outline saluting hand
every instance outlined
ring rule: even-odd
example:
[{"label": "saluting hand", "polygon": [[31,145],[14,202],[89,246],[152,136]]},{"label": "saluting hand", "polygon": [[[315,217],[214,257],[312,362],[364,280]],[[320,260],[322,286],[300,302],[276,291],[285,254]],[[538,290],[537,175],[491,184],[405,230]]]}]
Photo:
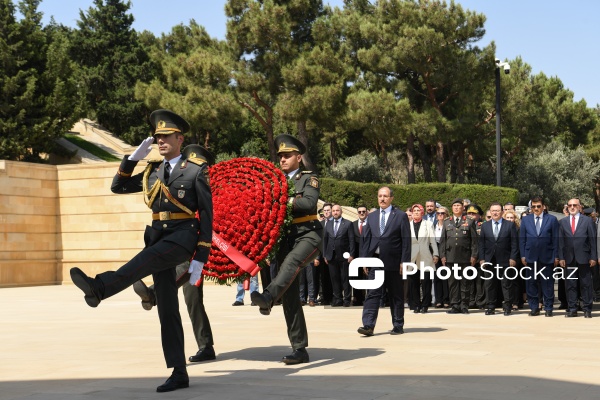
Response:
[{"label": "saluting hand", "polygon": [[154,139],[153,137],[149,137],[145,139],[144,140],[128,158],[131,161],[139,161],[146,157],[151,151],[153,147],[149,146],[153,143]]}]

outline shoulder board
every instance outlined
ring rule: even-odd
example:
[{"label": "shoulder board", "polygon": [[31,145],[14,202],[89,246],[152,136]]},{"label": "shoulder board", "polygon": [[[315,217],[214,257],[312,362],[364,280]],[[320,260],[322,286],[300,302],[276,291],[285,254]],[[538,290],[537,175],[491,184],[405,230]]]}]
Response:
[{"label": "shoulder board", "polygon": [[205,160],[197,158],[190,158],[186,160],[189,162],[200,166],[207,164]]},{"label": "shoulder board", "polygon": [[312,171],[302,171],[299,173],[304,174],[311,174],[314,172]]},{"label": "shoulder board", "polygon": [[163,162],[163,159],[153,159],[146,161],[150,164],[151,163],[159,163]]}]

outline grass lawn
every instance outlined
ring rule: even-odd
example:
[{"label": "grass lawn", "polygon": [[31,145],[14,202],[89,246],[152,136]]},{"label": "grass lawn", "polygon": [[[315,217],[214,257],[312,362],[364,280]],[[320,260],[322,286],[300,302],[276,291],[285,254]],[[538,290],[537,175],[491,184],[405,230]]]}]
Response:
[{"label": "grass lawn", "polygon": [[120,161],[120,159],[112,155],[106,151],[92,143],[89,142],[74,134],[66,134],[65,137],[68,141],[83,149],[97,157],[107,162]]}]

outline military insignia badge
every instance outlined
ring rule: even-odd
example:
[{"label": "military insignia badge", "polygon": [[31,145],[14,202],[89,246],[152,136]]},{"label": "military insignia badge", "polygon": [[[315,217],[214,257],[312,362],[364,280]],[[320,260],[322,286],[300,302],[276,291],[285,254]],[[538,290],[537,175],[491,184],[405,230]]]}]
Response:
[{"label": "military insignia badge", "polygon": [[157,128],[161,129],[166,127],[166,122],[162,120],[157,123]]},{"label": "military insignia badge", "polygon": [[315,188],[319,188],[319,182],[317,177],[312,176],[310,179],[309,185]]},{"label": "military insignia badge", "polygon": [[178,198],[182,199],[183,198],[185,197],[185,190],[178,190]]}]

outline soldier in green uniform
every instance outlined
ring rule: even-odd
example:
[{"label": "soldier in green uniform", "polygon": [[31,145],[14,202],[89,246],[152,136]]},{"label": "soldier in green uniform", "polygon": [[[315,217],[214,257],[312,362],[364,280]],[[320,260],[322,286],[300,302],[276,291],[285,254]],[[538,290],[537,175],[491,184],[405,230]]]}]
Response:
[{"label": "soldier in green uniform", "polygon": [[[485,291],[485,282],[480,272],[480,268],[477,264],[476,266],[479,272],[472,285],[470,297],[469,308],[483,310],[487,306]],[[482,223],[481,219],[483,215],[483,211],[480,206],[472,202],[467,208],[467,218],[470,218],[474,220],[478,238],[480,236]]]},{"label": "soldier in green uniform", "polygon": [[[168,368],[173,368],[173,373],[164,384],[157,387],[157,392],[165,392],[189,387],[184,350],[184,337],[178,302],[176,279],[176,266],[190,259],[190,283],[195,284],[199,282],[203,265],[207,261],[211,245],[213,212],[211,191],[208,184],[206,164],[195,159],[182,157],[180,150],[184,139],[183,134],[189,130],[189,124],[180,116],[168,110],[156,110],[150,116],[150,122],[154,130],[154,137],[147,138],[130,156],[125,156],[113,180],[111,188],[112,192],[125,194],[143,192],[145,202],[152,211],[152,224],[146,227],[144,238],[146,247],[131,260],[115,271],[106,271],[91,278],[78,268],[72,268],[69,273],[75,285],[84,292],[84,299],[89,306],[97,307],[101,301],[110,297],[129,287],[135,282],[151,274],[154,279],[164,357]],[[149,154],[153,140],[157,141],[159,152],[164,159],[150,160],[144,172],[132,175],[137,163]],[[200,219],[196,219],[196,212],[200,214]]]},{"label": "soldier in green uniform", "polygon": [[443,265],[451,268],[454,264],[458,265],[462,279],[456,279],[452,273],[448,280],[449,284],[451,308],[448,312],[450,314],[455,314],[459,313],[468,314],[468,310],[472,281],[464,278],[461,270],[468,266],[474,266],[477,260],[478,254],[478,238],[474,220],[463,215],[464,208],[462,199],[455,199],[452,204],[452,209],[453,215],[444,221],[440,241],[440,255]]},{"label": "soldier in green uniform", "polygon": [[279,269],[278,274],[264,290],[262,294],[256,291],[251,293],[251,300],[259,306],[260,314],[269,315],[274,302],[281,298],[288,331],[288,336],[293,350],[292,354],[283,357],[282,361],[287,365],[309,362],[309,357],[307,352],[308,340],[306,324],[299,295],[299,284],[298,273],[321,253],[322,228],[317,213],[317,203],[319,196],[319,182],[316,174],[311,171],[300,171],[300,163],[306,148],[299,140],[289,134],[280,134],[275,139],[275,144],[278,149],[281,169],[286,175],[294,191],[294,195],[289,200],[293,206],[293,221],[289,231],[281,240],[277,258]]},{"label": "soldier in green uniform", "polygon": [[[187,261],[176,267],[177,283],[177,287],[183,287],[183,293],[188,312],[192,325],[196,341],[199,349],[196,354],[187,358],[191,362],[202,362],[216,359],[216,355],[214,349],[214,342],[210,322],[203,303],[203,281],[197,286],[189,284],[190,275],[188,271],[190,263]],[[183,149],[182,154],[182,158],[197,160],[196,162],[210,166],[215,163],[214,156],[207,150],[203,147],[197,144],[190,144]],[[154,285],[147,287],[143,281],[139,280],[133,284],[134,291],[142,298],[142,307],[146,310],[151,310],[156,304],[156,298]]]}]

